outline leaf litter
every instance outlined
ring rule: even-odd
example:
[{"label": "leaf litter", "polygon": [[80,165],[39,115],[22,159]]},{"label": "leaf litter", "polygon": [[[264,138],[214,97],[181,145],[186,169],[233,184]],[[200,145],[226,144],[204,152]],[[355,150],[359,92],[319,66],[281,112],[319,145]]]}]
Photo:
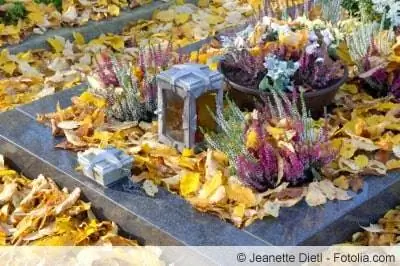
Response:
[{"label": "leaf litter", "polygon": [[113,245],[136,246],[139,244],[134,240],[128,239],[118,235],[118,227],[114,222],[106,221],[100,221],[92,214],[91,204],[80,199],[81,193],[80,189],[76,188],[70,192],[65,188],[61,189],[57,186],[53,180],[40,175],[36,179],[31,180],[4,165],[4,158],[0,154],[0,245],[63,246],[88,245]]},{"label": "leaf litter", "polygon": [[[125,28],[120,35],[114,34],[104,34],[90,41],[86,41],[83,35],[77,32],[73,34],[73,40],[67,40],[59,36],[55,36],[47,40],[51,50],[30,50],[16,54],[10,54],[7,49],[0,50],[0,112],[14,108],[18,105],[28,103],[39,98],[52,94],[57,91],[70,88],[84,81],[87,75],[94,70],[95,62],[95,55],[102,51],[114,52],[120,60],[133,63],[137,62],[140,49],[144,49],[150,45],[165,44],[171,41],[175,49],[203,39],[215,34],[219,30],[242,23],[254,13],[250,5],[237,0],[233,1],[224,0],[215,2],[205,7],[198,7],[192,4],[174,5],[168,9],[154,12],[152,20],[141,20]],[[108,1],[101,1],[103,6],[107,6]],[[71,6],[70,1],[65,1],[65,5]],[[7,30],[0,30],[1,34],[5,34]],[[81,3],[86,1],[72,1]],[[111,1],[120,3],[125,1]],[[232,20],[233,15],[236,19]]]}]

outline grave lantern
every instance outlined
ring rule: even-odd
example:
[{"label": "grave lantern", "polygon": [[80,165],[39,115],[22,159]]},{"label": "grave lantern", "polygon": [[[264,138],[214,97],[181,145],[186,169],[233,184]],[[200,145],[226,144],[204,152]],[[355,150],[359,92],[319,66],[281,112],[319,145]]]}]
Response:
[{"label": "grave lantern", "polygon": [[222,112],[223,104],[223,92],[222,85],[223,77],[219,72],[211,71],[208,66],[196,64],[185,64],[174,66],[168,70],[161,73],[157,76],[158,96],[158,114],[159,130],[158,128],[159,141],[174,147],[181,151],[185,148],[194,148],[204,140],[200,128],[207,130],[217,130],[217,125],[211,114],[213,113]]}]

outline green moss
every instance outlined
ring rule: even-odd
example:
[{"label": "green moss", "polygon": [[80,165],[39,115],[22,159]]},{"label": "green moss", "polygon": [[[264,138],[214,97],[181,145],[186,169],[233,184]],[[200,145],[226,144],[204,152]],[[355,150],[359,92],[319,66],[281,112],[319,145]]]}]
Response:
[{"label": "green moss", "polygon": [[6,24],[17,24],[19,20],[19,19],[23,19],[26,15],[26,10],[22,2],[15,2],[5,13],[3,20]]},{"label": "green moss", "polygon": [[58,10],[60,10],[62,9],[62,0],[35,0],[36,3],[53,4]]}]

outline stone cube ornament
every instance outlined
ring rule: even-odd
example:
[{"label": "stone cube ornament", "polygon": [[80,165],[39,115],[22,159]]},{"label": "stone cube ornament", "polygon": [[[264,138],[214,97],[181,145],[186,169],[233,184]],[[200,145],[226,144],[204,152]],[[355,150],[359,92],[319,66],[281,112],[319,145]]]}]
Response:
[{"label": "stone cube ornament", "polygon": [[222,111],[223,105],[223,76],[218,72],[210,70],[208,66],[197,64],[184,64],[176,65],[161,73],[157,76],[158,96],[158,131],[159,141],[163,143],[174,147],[181,151],[185,148],[194,148],[204,140],[200,128],[208,130],[217,130],[217,125],[212,115]]},{"label": "stone cube ornament", "polygon": [[97,182],[104,186],[108,186],[126,177],[130,177],[133,160],[132,156],[129,156],[120,150],[114,148],[102,149],[91,148],[83,152],[78,152],[78,160],[79,164],[83,167],[83,173],[87,176],[93,179]]}]

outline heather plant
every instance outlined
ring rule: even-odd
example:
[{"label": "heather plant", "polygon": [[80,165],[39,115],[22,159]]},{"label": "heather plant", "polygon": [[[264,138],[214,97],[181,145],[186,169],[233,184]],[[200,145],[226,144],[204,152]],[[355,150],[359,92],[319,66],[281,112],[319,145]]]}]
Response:
[{"label": "heather plant", "polygon": [[231,166],[234,166],[239,155],[241,154],[245,155],[249,155],[245,146],[245,139],[243,134],[245,123],[244,121],[246,120],[245,115],[231,100],[227,99],[227,105],[224,109],[224,114],[220,110],[215,114],[210,112],[217,124],[220,132],[216,133],[211,131],[212,132],[206,132],[202,129],[206,143],[212,148],[223,152],[227,155]]},{"label": "heather plant", "polygon": [[382,16],[382,20],[386,20],[388,21],[390,26],[395,27],[399,26],[400,24],[400,2],[397,0],[372,0],[373,4],[373,9]]},{"label": "heather plant", "polygon": [[120,62],[112,55],[105,53],[99,54],[96,58],[96,65],[95,76],[87,78],[92,85],[91,91],[96,94],[107,99],[108,105],[108,112],[110,116],[122,121],[130,120],[131,121],[151,121],[157,108],[157,89],[155,79],[157,74],[175,64],[183,63],[184,55],[174,53],[172,49],[172,43],[169,43],[164,49],[161,45],[150,46],[146,49],[142,49],[139,51],[136,65],[128,64]]},{"label": "heather plant", "polygon": [[328,21],[332,23],[332,24],[336,24],[341,18],[341,8],[342,0],[320,0],[322,9],[322,18],[326,21]]},{"label": "heather plant", "polygon": [[360,25],[347,39],[347,45],[349,48],[349,54],[357,66],[359,74],[359,76],[364,83],[364,87],[372,96],[379,97],[385,96],[392,90],[389,80],[390,74],[387,68],[387,59],[392,51],[392,47],[394,43],[394,34],[393,30],[383,30],[383,26],[376,22]]},{"label": "heather plant", "polygon": [[282,182],[287,182],[294,187],[321,177],[321,169],[333,160],[336,153],[330,150],[328,144],[328,136],[326,127],[315,128],[315,123],[307,112],[302,95],[301,106],[299,110],[296,95],[291,100],[283,93],[275,92],[278,90],[272,90],[272,98],[266,98],[266,104],[246,117],[235,104],[228,101],[227,114],[216,114],[215,119],[222,130],[218,133],[205,133],[205,139],[211,148],[222,151],[228,156],[232,172],[238,176],[242,182],[260,192],[276,187]]},{"label": "heather plant", "polygon": [[223,60],[225,66],[240,70],[249,76],[252,81],[256,80],[259,75],[265,71],[264,64],[264,59],[263,54],[260,49],[260,53],[255,55],[251,53],[249,49],[239,49],[233,48],[235,49],[230,49],[224,57],[224,62]]},{"label": "heather plant", "polygon": [[325,88],[331,84],[333,80],[334,81],[340,78],[343,74],[343,65],[340,61],[336,61],[332,60],[329,54],[327,45],[323,41],[321,44],[317,44],[317,43],[309,45],[303,53],[299,61],[299,67],[295,79],[295,83],[302,85],[306,90],[319,89]]},{"label": "heather plant", "polygon": [[103,53],[98,57],[97,64],[97,71],[102,83],[106,86],[97,86],[92,82],[91,91],[96,94],[106,99],[108,104],[107,112],[109,116],[122,121],[151,121],[154,112],[156,108],[155,104],[157,100],[144,97],[145,95],[140,91],[138,79],[132,74],[131,67],[117,61],[115,57]]}]

